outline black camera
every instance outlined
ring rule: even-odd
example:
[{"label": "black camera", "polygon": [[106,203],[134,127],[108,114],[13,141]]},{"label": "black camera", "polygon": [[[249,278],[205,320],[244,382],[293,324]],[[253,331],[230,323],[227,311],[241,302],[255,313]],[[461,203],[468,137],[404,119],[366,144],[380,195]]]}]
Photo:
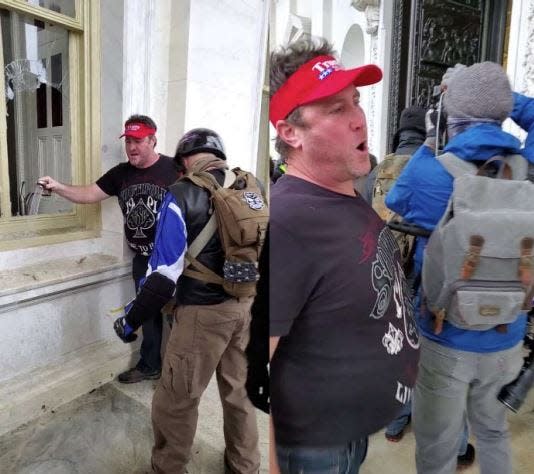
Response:
[{"label": "black camera", "polygon": [[534,333],[533,329],[534,321],[534,309],[529,312],[529,329],[525,338],[525,345],[529,352],[528,356],[524,358],[524,363],[517,378],[513,381],[503,387],[496,398],[514,412],[517,412],[523,403],[529,391],[534,384],[534,368],[533,364],[534,358]]}]

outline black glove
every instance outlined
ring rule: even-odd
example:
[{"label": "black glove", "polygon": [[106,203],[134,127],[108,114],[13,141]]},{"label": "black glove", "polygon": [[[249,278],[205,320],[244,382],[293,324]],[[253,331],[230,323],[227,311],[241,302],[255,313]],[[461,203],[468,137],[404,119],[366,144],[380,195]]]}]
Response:
[{"label": "black glove", "polygon": [[114,323],[114,329],[118,337],[125,343],[131,343],[137,339],[137,335],[134,331],[134,329],[130,326],[126,320],[126,316],[118,317]]},{"label": "black glove", "polygon": [[264,364],[251,362],[249,357],[249,363],[247,377],[245,386],[247,391],[247,394],[252,404],[257,408],[268,414],[269,414],[269,375],[267,367],[267,364]]}]

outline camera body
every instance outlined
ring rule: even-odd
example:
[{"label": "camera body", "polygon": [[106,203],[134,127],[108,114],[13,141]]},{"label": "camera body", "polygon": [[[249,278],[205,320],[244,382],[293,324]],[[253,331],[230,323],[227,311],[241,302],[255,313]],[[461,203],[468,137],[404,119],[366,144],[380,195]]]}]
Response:
[{"label": "camera body", "polygon": [[499,401],[515,412],[517,412],[526,398],[529,391],[534,384],[534,333],[533,329],[534,323],[534,308],[529,313],[529,329],[525,338],[525,346],[529,351],[528,356],[524,358],[524,363],[517,378],[513,381],[503,387],[500,391],[497,397]]}]

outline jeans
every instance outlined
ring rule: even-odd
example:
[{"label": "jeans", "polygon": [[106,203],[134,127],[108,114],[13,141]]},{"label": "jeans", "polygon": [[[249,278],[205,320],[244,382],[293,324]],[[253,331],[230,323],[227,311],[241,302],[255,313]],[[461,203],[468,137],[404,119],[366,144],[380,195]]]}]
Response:
[{"label": "jeans", "polygon": [[[401,432],[408,424],[410,420],[411,414],[411,402],[407,402],[403,407],[396,418],[387,426],[385,430],[386,434],[394,436]],[[465,454],[467,450],[468,441],[469,437],[469,431],[467,421],[465,419],[464,428],[461,435],[461,439],[458,454],[460,456]]]},{"label": "jeans", "polygon": [[368,444],[368,439],[364,438],[357,441],[351,442],[346,445],[322,448],[320,447],[288,447],[277,445],[276,448],[278,461],[281,474],[358,474],[360,466],[363,462],[366,456]]},{"label": "jeans", "polygon": [[522,362],[522,342],[512,348],[492,353],[476,353],[451,349],[422,337],[420,361],[413,402],[413,425],[416,442],[416,465],[418,474],[453,474],[456,469],[456,458],[460,445],[460,437],[467,413],[470,427],[475,437],[481,474],[511,474],[512,470],[508,428],[506,416],[506,407],[497,400],[497,395],[502,386],[514,379],[519,372]]},{"label": "jeans", "polygon": [[[161,364],[162,318],[160,313],[158,316],[146,321],[142,325],[143,340],[141,344],[140,353],[140,359],[137,364],[137,368],[142,371],[161,371]],[[132,275],[134,280],[136,292],[138,291],[141,279],[145,277],[149,260],[148,256],[136,254],[133,259],[132,270]]]}]

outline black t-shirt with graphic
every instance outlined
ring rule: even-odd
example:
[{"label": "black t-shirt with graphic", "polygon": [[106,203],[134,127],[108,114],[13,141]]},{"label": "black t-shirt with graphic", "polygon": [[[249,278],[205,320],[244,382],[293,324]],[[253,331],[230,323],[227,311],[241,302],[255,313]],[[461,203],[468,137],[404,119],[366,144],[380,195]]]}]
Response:
[{"label": "black t-shirt with graphic", "polygon": [[384,427],[410,399],[416,375],[419,339],[408,291],[399,259],[399,250],[394,237],[363,198],[339,194],[286,174],[272,187],[270,215],[270,335],[281,337],[271,363],[271,405],[277,443],[288,446],[332,446],[359,439]]},{"label": "black t-shirt with graphic", "polygon": [[150,255],[154,245],[157,213],[166,192],[167,187],[174,183],[179,176],[176,166],[172,158],[160,154],[158,161],[148,168],[136,168],[128,162],[119,164],[111,169],[97,180],[96,184],[108,195],[118,197],[118,201],[124,217],[124,230],[128,244],[137,254]]}]

